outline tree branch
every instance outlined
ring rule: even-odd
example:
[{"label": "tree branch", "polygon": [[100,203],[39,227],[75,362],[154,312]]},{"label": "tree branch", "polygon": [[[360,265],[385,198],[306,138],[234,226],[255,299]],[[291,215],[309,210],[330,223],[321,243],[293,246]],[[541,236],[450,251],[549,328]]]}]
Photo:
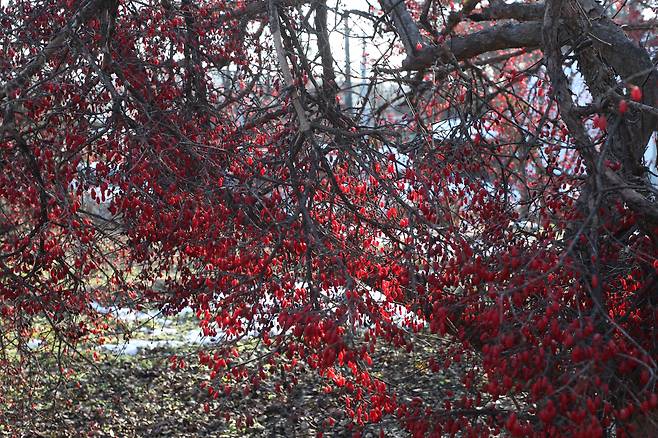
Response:
[{"label": "tree branch", "polygon": [[481,54],[498,50],[514,48],[538,48],[541,43],[541,24],[537,22],[530,22],[526,23],[509,23],[487,29],[464,36],[456,36],[448,39],[446,43],[442,46],[425,47],[415,56],[408,57],[403,64],[403,69],[412,70],[419,70],[430,66],[445,56],[447,51],[451,52],[458,61],[472,58]]},{"label": "tree branch", "polygon": [[331,51],[327,26],[327,9],[326,0],[322,0],[317,3],[315,14],[315,29],[317,33],[317,43],[322,65],[323,74],[322,81],[322,87],[328,98],[333,99],[337,91],[337,85],[335,80],[334,61]]},{"label": "tree branch", "polygon": [[285,84],[291,91],[291,98],[299,121],[301,133],[307,133],[311,128],[301,103],[297,92],[295,88],[291,71],[287,61],[282,39],[280,28],[280,21],[277,7],[274,0],[269,0],[269,21],[279,65],[281,69]]},{"label": "tree branch", "polygon": [[410,56],[417,52],[416,47],[417,43],[422,43],[422,37],[417,25],[411,16],[403,0],[380,0],[381,5],[385,13],[391,16],[398,35],[401,39],[406,51],[407,55]]}]

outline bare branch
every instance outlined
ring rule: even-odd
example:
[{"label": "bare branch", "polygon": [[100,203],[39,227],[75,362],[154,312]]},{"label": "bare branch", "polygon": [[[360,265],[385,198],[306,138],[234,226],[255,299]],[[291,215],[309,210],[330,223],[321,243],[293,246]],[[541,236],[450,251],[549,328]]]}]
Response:
[{"label": "bare branch", "polygon": [[328,97],[333,98],[337,90],[334,68],[334,60],[331,51],[327,26],[327,9],[326,0],[322,0],[316,5],[315,16],[315,26],[318,37],[318,49],[320,54],[323,72],[322,85],[325,92],[329,95]]},{"label": "bare branch", "polygon": [[411,16],[403,0],[380,0],[381,5],[385,13],[392,17],[396,30],[403,43],[407,55],[410,56],[417,52],[416,47],[417,43],[422,43],[422,38],[417,25]]},{"label": "bare branch", "polygon": [[280,28],[280,23],[277,6],[275,5],[274,0],[269,0],[269,18],[270,26],[273,37],[279,65],[281,69],[285,84],[291,89],[291,97],[300,125],[300,130],[304,133],[308,132],[311,128],[303,108],[299,99],[298,93],[294,87],[293,77],[285,55]]},{"label": "bare branch", "polygon": [[457,60],[463,60],[475,57],[481,54],[493,51],[514,48],[538,48],[541,43],[541,24],[536,22],[515,24],[505,24],[487,29],[464,36],[456,36],[451,38],[442,46],[427,47],[420,51],[416,56],[407,58],[403,64],[403,69],[414,70],[426,68],[445,56],[447,51],[451,52]]}]

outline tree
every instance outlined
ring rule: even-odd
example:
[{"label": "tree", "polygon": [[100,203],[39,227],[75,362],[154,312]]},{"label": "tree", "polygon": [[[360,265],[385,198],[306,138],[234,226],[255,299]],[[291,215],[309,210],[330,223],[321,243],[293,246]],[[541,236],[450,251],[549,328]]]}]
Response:
[{"label": "tree", "polygon": [[[601,436],[615,426],[619,435],[656,432],[656,296],[658,273],[655,147],[647,156],[657,117],[658,75],[652,60],[656,41],[649,6],[639,0],[603,6],[591,0],[549,0],[545,3],[423,2],[385,0],[358,11],[322,0],[237,1],[15,0],[1,7],[0,237],[0,301],[4,362],[8,367],[12,347],[23,352],[36,318],[48,320],[58,344],[72,350],[77,343],[101,331],[104,323],[91,304],[110,300],[135,307],[150,305],[171,313],[192,305],[205,333],[223,339],[214,351],[202,351],[199,359],[213,369],[211,390],[221,392],[226,384],[248,391],[276,371],[282,356],[309,364],[343,392],[355,427],[393,414],[415,435],[450,433],[484,434]],[[455,361],[466,360],[460,398],[435,406],[395,398],[395,387],[370,374],[372,351],[377,343],[389,343],[402,351],[418,350],[432,372],[441,373]],[[350,77],[332,40],[348,17],[372,33],[360,36],[378,56],[364,55],[370,77]],[[267,349],[256,358],[240,357],[233,345],[254,331]],[[432,333],[439,353],[424,354],[414,342],[415,332]],[[259,360],[258,373],[247,374],[244,360]],[[498,399],[512,400],[512,410]],[[451,340],[439,349],[438,339]]]}]

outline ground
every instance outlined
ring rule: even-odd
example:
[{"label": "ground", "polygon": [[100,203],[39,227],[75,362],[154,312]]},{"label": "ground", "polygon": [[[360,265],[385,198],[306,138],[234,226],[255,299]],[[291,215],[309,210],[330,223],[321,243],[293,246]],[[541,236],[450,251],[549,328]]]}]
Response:
[{"label": "ground", "polygon": [[[323,389],[326,383],[314,370],[300,368],[294,372],[300,381],[291,392],[275,393],[273,385],[266,383],[247,396],[235,393],[213,400],[201,384],[208,379],[208,369],[199,365],[196,355],[199,348],[212,348],[197,332],[193,315],[168,320],[145,314],[119,315],[124,327],[130,326],[132,341],[84,351],[74,362],[68,377],[63,378],[53,357],[45,355],[26,373],[29,393],[24,392],[25,385],[17,385],[5,395],[4,421],[0,421],[0,436],[39,436],[44,437],[85,436],[150,437],[158,436],[269,437],[315,436],[322,430],[325,436],[351,436],[348,426],[349,422],[341,410],[344,405],[339,392],[326,393]],[[375,374],[394,387],[402,400],[421,396],[438,405],[441,400],[459,390],[459,370],[434,374],[427,369],[427,352],[408,354],[383,346],[374,354]],[[363,436],[378,436],[382,429],[387,436],[403,437],[407,435],[392,417],[385,417],[382,422],[365,428]],[[255,421],[250,426],[238,425],[223,415],[227,413],[251,415]],[[172,369],[170,359],[172,354],[188,358],[185,369]],[[429,346],[436,339],[427,338],[424,343]]]}]

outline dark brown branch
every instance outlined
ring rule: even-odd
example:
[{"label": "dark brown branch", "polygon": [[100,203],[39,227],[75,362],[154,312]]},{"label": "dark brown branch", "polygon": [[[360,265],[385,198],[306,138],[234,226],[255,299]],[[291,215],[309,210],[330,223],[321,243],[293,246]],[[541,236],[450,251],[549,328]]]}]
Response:
[{"label": "dark brown branch", "polygon": [[322,84],[322,88],[329,99],[333,100],[337,91],[337,86],[335,78],[334,65],[334,60],[331,51],[327,26],[327,9],[326,0],[322,0],[317,4],[315,14],[315,29],[317,33],[318,48],[321,60],[323,73]]},{"label": "dark brown branch", "polygon": [[403,0],[380,0],[381,5],[385,13],[391,17],[398,35],[401,39],[406,51],[408,55],[413,54],[417,51],[416,47],[418,43],[422,43],[422,38],[417,25],[411,16]]},{"label": "dark brown branch", "polygon": [[551,80],[554,95],[559,107],[561,117],[569,129],[570,133],[578,148],[588,164],[589,169],[593,171],[594,161],[590,150],[591,142],[575,112],[575,106],[571,97],[566,76],[562,68],[562,61],[561,44],[559,40],[559,29],[562,0],[549,0],[545,13],[542,30],[543,48],[547,72]]},{"label": "dark brown branch", "polygon": [[439,35],[432,25],[429,20],[429,12],[433,2],[433,0],[426,0],[423,6],[419,21],[422,27],[429,33],[434,37],[437,38]]},{"label": "dark brown branch", "polygon": [[605,168],[603,175],[612,189],[618,190],[622,198],[632,210],[636,212],[642,217],[649,220],[652,224],[658,224],[658,206],[635,189],[619,175],[609,168]]},{"label": "dark brown branch", "polygon": [[427,68],[446,55],[448,49],[457,60],[463,60],[475,57],[481,54],[493,51],[514,48],[538,48],[541,43],[541,24],[537,22],[515,24],[509,23],[487,29],[464,36],[456,36],[449,39],[443,47],[427,47],[420,51],[416,56],[408,57],[403,64],[403,68],[409,70],[415,70]]}]

